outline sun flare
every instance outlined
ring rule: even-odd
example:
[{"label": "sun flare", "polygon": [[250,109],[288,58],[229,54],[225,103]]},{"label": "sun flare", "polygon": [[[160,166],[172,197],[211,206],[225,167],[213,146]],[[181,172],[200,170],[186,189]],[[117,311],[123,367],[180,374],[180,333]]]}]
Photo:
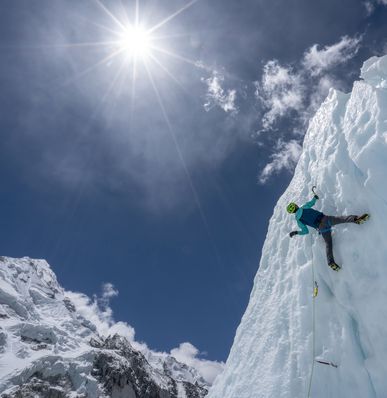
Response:
[{"label": "sun flare", "polygon": [[139,25],[137,26],[131,26],[126,28],[122,34],[122,37],[119,43],[120,49],[130,57],[143,57],[149,55],[151,47],[151,37],[147,30]]},{"label": "sun flare", "polygon": [[[123,93],[124,89],[129,87],[129,106],[130,126],[134,118],[137,82],[139,78],[148,77],[148,81],[158,104],[185,174],[187,179],[204,225],[209,232],[207,220],[202,208],[199,197],[189,171],[177,138],[169,120],[166,108],[163,102],[163,96],[158,86],[159,78],[153,72],[163,72],[186,93],[185,88],[164,62],[170,58],[183,62],[195,68],[204,69],[213,72],[212,68],[207,67],[202,63],[188,58],[175,52],[170,44],[165,46],[166,40],[170,39],[188,37],[185,33],[171,34],[161,29],[200,0],[182,0],[185,4],[181,8],[150,26],[145,26],[145,20],[140,18],[140,0],[133,0],[135,10],[131,13],[124,7],[121,13],[116,14],[105,5],[103,0],[93,0],[110,20],[110,24],[101,23],[96,21],[88,21],[93,25],[99,28],[106,34],[106,38],[100,41],[72,43],[66,43],[60,47],[104,50],[101,58],[75,75],[68,83],[74,82],[90,73],[98,68],[105,67],[104,72],[115,70],[105,91],[101,98],[94,114],[106,104],[111,102]],[[144,89],[144,85],[140,85],[141,89]],[[122,8],[124,2],[120,1]]]},{"label": "sun flare", "polygon": [[157,88],[153,76],[153,71],[162,71],[181,88],[184,88],[163,62],[166,57],[184,62],[194,67],[199,67],[197,62],[189,59],[174,52],[170,45],[165,47],[166,40],[177,37],[181,37],[185,35],[167,34],[165,32],[161,35],[157,32],[172,20],[200,0],[190,0],[179,9],[158,22],[150,26],[145,26],[145,20],[140,19],[140,0],[134,0],[135,7],[131,14],[126,8],[120,13],[115,14],[106,6],[102,0],[95,0],[96,3],[110,20],[110,24],[102,24],[98,22],[89,21],[107,33],[105,40],[92,42],[66,43],[64,47],[75,48],[87,48],[94,49],[99,47],[104,50],[103,57],[80,72],[69,81],[74,81],[104,65],[113,65],[117,65],[116,72],[104,96],[105,99],[117,86],[124,87],[127,79],[131,79],[131,106],[133,106],[136,93],[136,80],[141,76],[147,76],[158,98]]}]

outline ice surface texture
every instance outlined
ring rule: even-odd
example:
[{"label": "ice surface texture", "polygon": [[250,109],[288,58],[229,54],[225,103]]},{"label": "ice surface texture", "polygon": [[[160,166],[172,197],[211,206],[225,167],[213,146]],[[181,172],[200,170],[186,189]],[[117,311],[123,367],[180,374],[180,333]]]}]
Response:
[{"label": "ice surface texture", "polygon": [[[363,65],[361,76],[364,80],[355,82],[351,93],[347,94],[332,90],[310,123],[304,142],[303,151],[290,184],[274,209],[249,304],[238,328],[225,370],[217,379],[210,391],[208,398],[292,398],[306,397],[312,364],[312,296],[313,292],[312,261],[315,269],[315,278],[319,285],[319,294],[316,300],[316,358],[337,363],[338,368],[316,363],[314,373],[311,394],[313,398],[345,397],[362,398],[387,396],[387,177],[387,56],[381,58],[373,57]],[[291,201],[302,204],[311,198],[310,188],[317,184],[320,199],[314,207],[329,215],[371,213],[371,219],[363,225],[347,224],[335,227],[333,235],[335,259],[343,268],[338,274],[327,266],[322,238],[312,229],[309,235],[289,238],[288,232],[297,228],[294,218],[286,213],[286,204]]]}]

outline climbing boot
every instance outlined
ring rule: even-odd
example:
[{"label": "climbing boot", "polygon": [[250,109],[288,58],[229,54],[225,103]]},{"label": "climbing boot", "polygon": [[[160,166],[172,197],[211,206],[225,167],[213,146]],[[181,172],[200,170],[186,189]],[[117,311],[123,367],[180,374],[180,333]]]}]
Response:
[{"label": "climbing boot", "polygon": [[341,268],[339,265],[334,262],[330,262],[332,263],[329,263],[329,266],[335,271],[339,271]]},{"label": "climbing boot", "polygon": [[357,224],[361,224],[368,220],[370,216],[368,216],[370,215],[366,213],[360,216],[361,217],[356,217],[354,221]]}]

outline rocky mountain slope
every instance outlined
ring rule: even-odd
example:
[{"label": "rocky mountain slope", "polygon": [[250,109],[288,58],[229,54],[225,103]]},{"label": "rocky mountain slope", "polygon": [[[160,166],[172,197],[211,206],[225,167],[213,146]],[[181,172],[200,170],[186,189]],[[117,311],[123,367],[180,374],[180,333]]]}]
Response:
[{"label": "rocky mountain slope", "polygon": [[173,357],[165,354],[155,353],[146,356],[132,346],[126,338],[119,335],[107,336],[100,335],[95,324],[81,314],[64,289],[59,285],[55,275],[45,261],[26,258],[18,259],[0,257],[0,398],[153,398],[202,398],[206,395],[208,386],[196,370],[176,361]]}]

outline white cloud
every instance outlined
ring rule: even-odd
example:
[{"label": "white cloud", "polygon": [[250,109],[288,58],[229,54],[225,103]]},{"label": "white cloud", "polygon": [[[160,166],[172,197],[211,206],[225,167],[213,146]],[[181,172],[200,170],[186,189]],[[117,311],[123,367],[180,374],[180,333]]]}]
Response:
[{"label": "white cloud", "polygon": [[102,305],[106,307],[109,307],[110,301],[110,299],[118,295],[120,293],[114,288],[113,284],[109,283],[104,283],[102,286],[102,295],[100,299],[99,299]]},{"label": "white cloud", "polygon": [[303,65],[306,70],[310,71],[311,74],[316,76],[329,69],[337,65],[345,62],[352,58],[357,53],[361,41],[361,37],[357,38],[351,38],[347,36],[343,36],[340,41],[330,46],[326,46],[320,50],[318,44],[315,44],[304,53]]},{"label": "white cloud", "polygon": [[276,147],[277,151],[271,156],[271,160],[264,168],[260,175],[259,180],[260,183],[265,183],[272,175],[277,174],[283,169],[291,171],[293,170],[301,154],[302,150],[302,146],[296,140],[292,140],[288,142],[284,142],[279,140]]},{"label": "white cloud", "polygon": [[263,74],[261,82],[256,82],[256,95],[268,110],[263,117],[262,124],[265,130],[271,128],[277,119],[284,116],[290,111],[294,110],[298,111],[302,109],[303,105],[303,96],[304,88],[301,76],[297,73],[294,73],[291,68],[281,66],[277,60],[270,60],[264,67]]},{"label": "white cloud", "polygon": [[370,1],[367,1],[363,2],[364,7],[366,8],[367,16],[370,16],[373,12],[375,8],[375,5]]},{"label": "white cloud", "polygon": [[199,358],[200,352],[195,346],[188,342],[185,342],[180,344],[178,348],[175,348],[171,350],[170,354],[178,361],[196,369],[209,384],[212,384],[216,377],[223,371],[224,367],[224,363],[222,362],[212,361],[201,358]]},{"label": "white cloud", "polygon": [[96,326],[98,333],[103,335],[107,335],[110,325],[109,326],[111,314],[101,309],[96,298],[92,299],[89,297],[81,293],[67,291],[66,295],[71,301],[75,306],[78,313],[86,319]]},{"label": "white cloud", "polygon": [[125,337],[129,342],[134,343],[135,341],[135,329],[129,325],[125,322],[120,321],[115,323],[114,323],[109,327],[108,331],[109,335],[119,334],[121,336]]},{"label": "white cloud", "polygon": [[366,8],[367,16],[370,16],[375,10],[377,4],[383,5],[387,5],[387,0],[367,0],[363,2],[364,7]]},{"label": "white cloud", "polygon": [[222,84],[224,81],[224,77],[217,72],[213,72],[213,76],[206,79],[202,79],[207,85],[206,101],[204,105],[205,110],[208,111],[212,109],[213,107],[218,106],[226,112],[237,112],[238,110],[235,103],[236,99],[236,90],[229,90],[225,91],[222,86]]},{"label": "white cloud", "polygon": [[270,130],[278,120],[295,111],[294,121],[299,121],[305,128],[306,122],[328,93],[327,83],[338,89],[341,83],[330,76],[330,68],[346,62],[356,54],[360,47],[361,37],[355,38],[344,36],[336,43],[330,46],[326,46],[320,49],[317,43],[305,51],[303,58],[297,67],[293,67],[281,65],[278,60],[270,60],[264,65],[261,80],[255,83],[256,87],[256,96],[266,111],[263,115],[261,124],[264,130]]},{"label": "white cloud", "polygon": [[105,299],[109,299],[118,295],[119,294],[118,290],[115,289],[112,283],[104,283],[102,286],[103,293],[102,294],[102,298]]},{"label": "white cloud", "polygon": [[118,292],[111,283],[106,283],[102,285],[102,293],[101,297],[94,295],[92,299],[84,294],[80,293],[67,291],[66,295],[76,307],[78,313],[93,324],[95,325],[99,334],[104,336],[113,335],[117,333],[127,338],[130,342],[134,342],[135,332],[134,328],[124,322],[118,322],[116,323],[113,317],[113,312],[110,306],[110,299],[118,295]]},{"label": "white cloud", "polygon": [[[361,37],[352,37],[344,36],[336,43],[321,48],[316,44],[306,50],[303,57],[298,64],[291,66],[281,65],[278,60],[271,60],[264,65],[261,80],[255,83],[256,87],[256,96],[264,110],[261,122],[262,130],[258,132],[273,131],[276,123],[282,118],[292,116],[291,125],[293,137],[303,136],[310,118],[315,112],[326,97],[330,88],[342,89],[343,83],[332,75],[331,68],[344,63],[356,55],[360,47]],[[261,172],[259,180],[263,184],[273,175],[284,169],[291,170],[296,163],[301,152],[301,148],[297,140],[291,139],[288,143],[279,140],[270,161]]]}]

